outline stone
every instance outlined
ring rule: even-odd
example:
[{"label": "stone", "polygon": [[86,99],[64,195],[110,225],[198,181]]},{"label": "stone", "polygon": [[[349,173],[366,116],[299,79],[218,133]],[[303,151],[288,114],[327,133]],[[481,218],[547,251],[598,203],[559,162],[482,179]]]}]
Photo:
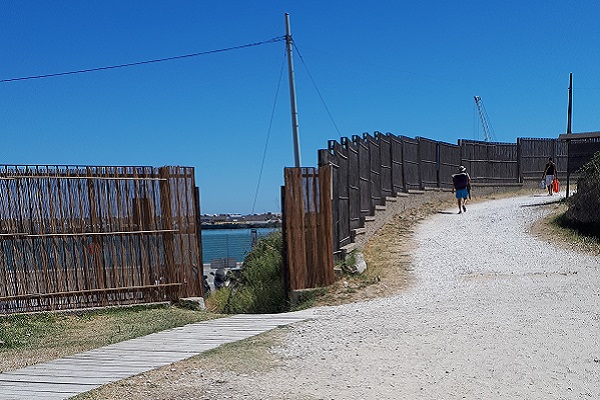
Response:
[{"label": "stone", "polygon": [[200,297],[188,297],[190,298],[185,298],[179,299],[179,306],[190,309],[195,310],[205,310],[206,308],[204,298]]}]

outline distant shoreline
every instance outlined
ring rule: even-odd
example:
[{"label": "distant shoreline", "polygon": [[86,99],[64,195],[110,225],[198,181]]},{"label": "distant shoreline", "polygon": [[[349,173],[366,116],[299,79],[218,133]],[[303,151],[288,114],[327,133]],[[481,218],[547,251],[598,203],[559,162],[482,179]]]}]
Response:
[{"label": "distant shoreline", "polygon": [[226,229],[241,229],[264,228],[281,228],[281,222],[242,222],[225,222],[221,223],[201,223],[201,229],[205,230]]}]

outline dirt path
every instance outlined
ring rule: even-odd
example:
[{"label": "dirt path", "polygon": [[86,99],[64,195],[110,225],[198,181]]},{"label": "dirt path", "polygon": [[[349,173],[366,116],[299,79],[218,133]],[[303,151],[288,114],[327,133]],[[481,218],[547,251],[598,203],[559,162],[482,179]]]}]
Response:
[{"label": "dirt path", "polygon": [[[396,247],[393,240],[371,250],[385,259],[393,259],[401,277],[393,285],[381,277],[379,294],[394,294],[364,302],[318,308],[317,319],[259,336],[246,343],[239,343],[199,357],[110,385],[89,398],[170,399],[368,399],[483,399],[575,399],[600,398],[600,311],[600,260],[597,255],[585,254],[557,246],[555,241],[531,235],[533,223],[552,213],[552,206],[541,206],[548,198],[528,196],[474,204],[462,215],[453,214],[454,209],[433,215],[416,225],[405,247]],[[407,233],[388,226],[392,236]],[[382,256],[386,247],[394,257]]]}]

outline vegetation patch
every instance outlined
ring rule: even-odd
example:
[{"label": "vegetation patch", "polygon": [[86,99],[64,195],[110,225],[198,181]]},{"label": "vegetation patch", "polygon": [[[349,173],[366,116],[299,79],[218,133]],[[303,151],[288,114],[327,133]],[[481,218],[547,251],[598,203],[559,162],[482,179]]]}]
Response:
[{"label": "vegetation patch", "polygon": [[563,218],[563,223],[583,232],[589,232],[593,235],[597,235],[598,229],[597,227],[600,223],[600,151],[594,157],[580,169],[580,177],[577,182],[577,191],[569,200],[568,205],[569,207]]},{"label": "vegetation patch", "polygon": [[240,341],[224,344],[212,350],[205,352],[193,357],[187,361],[188,366],[204,369],[209,369],[223,371],[232,371],[241,374],[265,372],[276,366],[281,364],[281,359],[271,349],[281,344],[289,327],[281,327]]},{"label": "vegetation patch", "polygon": [[207,307],[210,311],[222,313],[277,313],[289,310],[289,305],[283,279],[283,238],[281,232],[274,232],[264,238],[260,239],[244,261],[244,267],[238,277],[232,277],[232,282],[229,286],[219,289],[206,300]]},{"label": "vegetation patch", "polygon": [[566,211],[552,217],[549,222],[559,230],[559,234],[565,238],[567,242],[587,252],[591,252],[600,254],[600,227],[596,224],[586,224],[570,220],[566,215]]},{"label": "vegetation patch", "polygon": [[576,221],[570,220],[566,215],[566,211],[556,216],[552,219],[552,223],[562,228],[572,230],[574,235],[578,236],[581,239],[587,241],[593,241],[600,242],[600,225],[596,223],[583,223]]},{"label": "vegetation patch", "polygon": [[552,207],[552,212],[548,216],[535,222],[531,228],[531,233],[555,245],[565,249],[593,255],[600,255],[600,236],[596,233],[587,229],[589,227],[582,227],[575,224],[565,216],[567,205],[565,201],[548,205],[544,207]]}]

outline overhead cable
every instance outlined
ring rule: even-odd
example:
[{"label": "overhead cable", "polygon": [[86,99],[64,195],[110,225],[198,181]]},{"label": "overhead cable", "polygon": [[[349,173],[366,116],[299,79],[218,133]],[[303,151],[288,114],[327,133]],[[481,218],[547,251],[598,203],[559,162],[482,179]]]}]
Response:
[{"label": "overhead cable", "polygon": [[264,44],[273,43],[285,40],[285,36],[280,36],[264,41],[225,48],[201,52],[163,58],[136,62],[100,67],[64,72],[46,74],[42,75],[22,77],[4,79],[0,79],[0,83],[29,80],[36,79],[70,75],[92,72],[129,67],[162,62],[175,60],[211,54],[235,50],[262,45]]},{"label": "overhead cable", "polygon": [[265,163],[269,141],[272,129],[275,112],[283,74],[285,63],[286,54],[284,52],[284,58],[283,58],[280,70],[279,77],[274,99],[268,128],[266,138],[258,179],[257,185],[253,202],[252,209],[251,213],[254,214],[258,195],[262,178]]},{"label": "overhead cable", "polygon": [[320,91],[317,86],[315,81],[312,76],[300,52],[295,43],[293,41],[293,45],[296,50],[299,57],[303,64],[312,83],[315,88],[316,91],[320,98],[322,103],[332,122],[339,136],[342,137],[341,131],[339,129]]}]

